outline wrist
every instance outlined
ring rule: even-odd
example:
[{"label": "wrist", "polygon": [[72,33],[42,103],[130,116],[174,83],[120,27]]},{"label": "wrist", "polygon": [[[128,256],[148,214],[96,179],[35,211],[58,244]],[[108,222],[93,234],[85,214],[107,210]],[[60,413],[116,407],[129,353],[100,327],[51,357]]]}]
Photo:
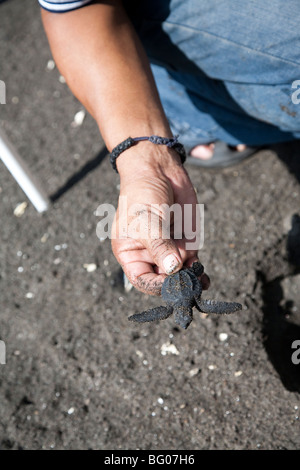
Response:
[{"label": "wrist", "polygon": [[164,145],[156,145],[148,141],[140,141],[120,154],[116,161],[117,169],[121,177],[126,176],[130,176],[134,178],[141,176],[146,172],[160,172],[173,167],[181,167],[182,165],[180,156],[175,150]]}]

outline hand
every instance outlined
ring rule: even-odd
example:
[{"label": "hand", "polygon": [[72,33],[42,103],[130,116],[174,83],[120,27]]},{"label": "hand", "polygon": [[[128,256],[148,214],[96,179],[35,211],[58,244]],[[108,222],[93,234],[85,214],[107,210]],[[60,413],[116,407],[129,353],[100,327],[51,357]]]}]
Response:
[{"label": "hand", "polygon": [[[183,209],[185,204],[189,204],[196,209],[197,199],[195,191],[187,173],[181,164],[178,154],[173,150],[148,143],[140,144],[128,150],[118,158],[117,164],[121,179],[119,205],[113,225],[113,231],[117,236],[112,241],[113,252],[128,278],[135,288],[147,294],[160,295],[162,283],[167,275],[178,271],[184,266],[191,266],[194,261],[198,260],[197,250],[186,250],[186,238],[175,240],[167,234],[166,229],[171,229],[171,235],[174,230],[173,222],[171,219],[171,227],[164,227],[166,219],[166,213],[161,206],[169,207],[176,203]],[[204,290],[209,287],[209,279],[205,273],[201,278]],[[124,227],[128,228],[126,235],[122,236],[118,231],[119,227]]]}]

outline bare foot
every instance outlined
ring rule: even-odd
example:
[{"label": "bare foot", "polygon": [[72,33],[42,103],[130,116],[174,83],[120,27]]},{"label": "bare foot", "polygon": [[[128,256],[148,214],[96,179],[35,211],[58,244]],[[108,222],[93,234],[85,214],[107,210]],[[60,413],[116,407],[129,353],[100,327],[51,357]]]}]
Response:
[{"label": "bare foot", "polygon": [[[199,145],[195,147],[191,150],[190,154],[192,157],[199,158],[203,160],[209,160],[213,155],[215,145],[213,143],[206,145]],[[243,151],[246,149],[246,145],[242,144],[238,144],[236,147],[232,147],[234,148],[239,152]]]}]

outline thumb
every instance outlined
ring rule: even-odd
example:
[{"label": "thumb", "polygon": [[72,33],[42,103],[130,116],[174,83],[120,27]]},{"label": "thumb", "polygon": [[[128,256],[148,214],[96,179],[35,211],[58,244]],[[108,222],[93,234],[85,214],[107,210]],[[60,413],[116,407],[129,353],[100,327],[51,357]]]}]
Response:
[{"label": "thumb", "polygon": [[183,264],[180,254],[174,241],[169,239],[167,240],[159,238],[160,239],[152,239],[144,240],[144,246],[148,251],[151,257],[160,270],[169,275],[178,271],[182,268]]}]

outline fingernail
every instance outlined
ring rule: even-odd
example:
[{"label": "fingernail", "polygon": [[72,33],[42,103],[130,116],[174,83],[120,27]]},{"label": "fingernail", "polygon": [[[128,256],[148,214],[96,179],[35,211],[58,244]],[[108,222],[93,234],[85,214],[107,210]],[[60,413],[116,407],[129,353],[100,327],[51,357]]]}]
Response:
[{"label": "fingernail", "polygon": [[180,264],[180,262],[177,257],[173,254],[171,254],[167,256],[166,257],[163,261],[163,264],[166,274],[171,274],[177,269]]}]

